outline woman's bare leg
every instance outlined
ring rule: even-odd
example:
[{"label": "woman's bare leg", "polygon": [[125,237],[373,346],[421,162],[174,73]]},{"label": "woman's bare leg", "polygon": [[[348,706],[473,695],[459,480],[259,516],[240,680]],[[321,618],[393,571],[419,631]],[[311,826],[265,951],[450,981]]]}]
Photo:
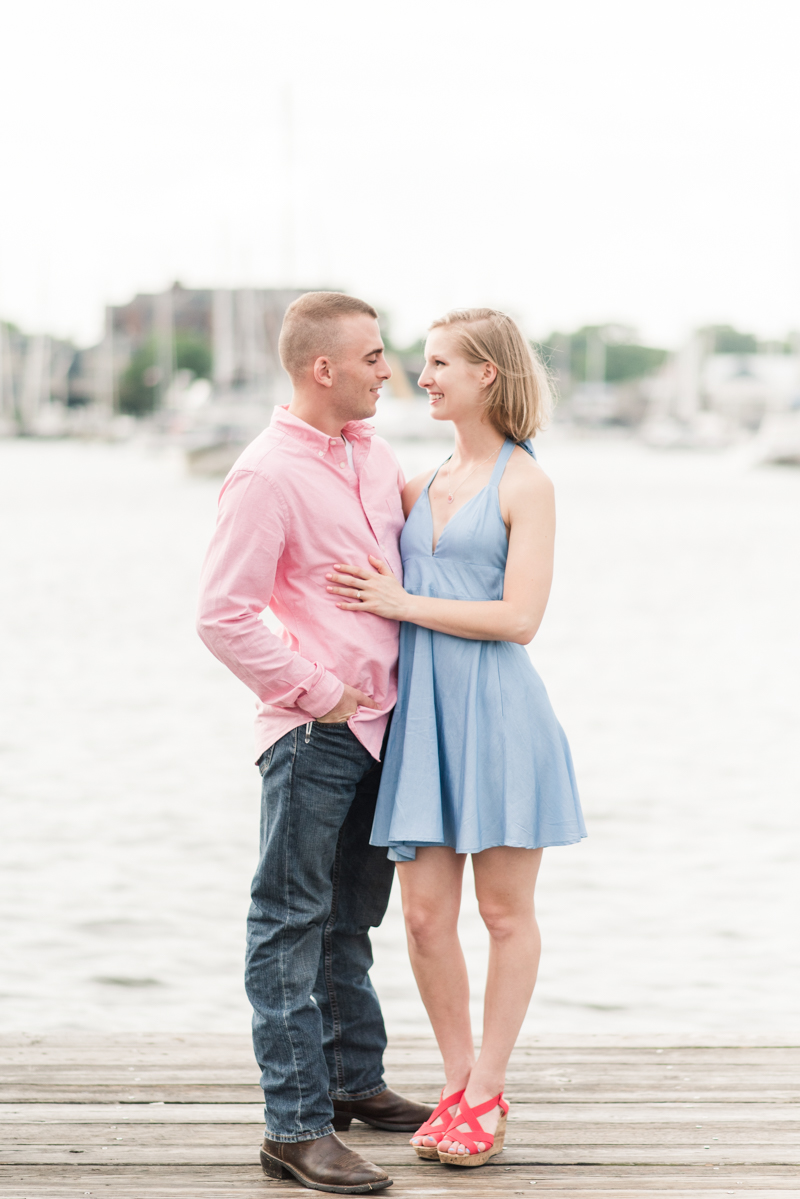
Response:
[{"label": "woman's bare leg", "polygon": [[[457,932],[465,856],[447,847],[420,847],[415,861],[398,863],[397,867],[401,888],[410,959],[420,993],[431,1022],[443,1060],[445,1073],[445,1095],[463,1090],[475,1062],[474,1046],[469,1015],[469,987],[466,965]],[[427,1137],[411,1142],[434,1146],[433,1138]]]},{"label": "woman's bare leg", "polygon": [[[489,965],[485,997],[482,1047],[466,1088],[465,1100],[473,1108],[504,1091],[507,1064],[529,1005],[537,974],[541,945],[534,909],[534,891],[543,851],[498,846],[472,856],[479,910],[490,935]],[[499,1107],[480,1119],[487,1132],[494,1132],[501,1112]],[[443,1140],[439,1148],[446,1151],[450,1141]],[[479,1151],[485,1147],[477,1142]]]}]

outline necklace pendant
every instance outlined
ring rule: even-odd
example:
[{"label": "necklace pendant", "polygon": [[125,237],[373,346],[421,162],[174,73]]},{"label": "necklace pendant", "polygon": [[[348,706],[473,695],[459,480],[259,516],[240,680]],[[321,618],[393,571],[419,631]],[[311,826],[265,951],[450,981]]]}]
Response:
[{"label": "necklace pendant", "polygon": [[447,497],[447,502],[451,504],[454,500],[454,496],[452,494],[448,494]]}]

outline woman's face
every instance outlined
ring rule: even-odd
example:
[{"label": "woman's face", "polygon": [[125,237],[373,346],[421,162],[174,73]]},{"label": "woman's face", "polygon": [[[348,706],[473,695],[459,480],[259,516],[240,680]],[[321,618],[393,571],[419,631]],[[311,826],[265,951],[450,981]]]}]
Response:
[{"label": "woman's face", "polygon": [[486,389],[496,376],[496,369],[490,363],[472,364],[459,353],[456,338],[445,328],[436,328],[429,333],[425,348],[425,367],[419,379],[419,386],[428,391],[431,415],[435,420],[465,421],[480,414],[485,399]]}]

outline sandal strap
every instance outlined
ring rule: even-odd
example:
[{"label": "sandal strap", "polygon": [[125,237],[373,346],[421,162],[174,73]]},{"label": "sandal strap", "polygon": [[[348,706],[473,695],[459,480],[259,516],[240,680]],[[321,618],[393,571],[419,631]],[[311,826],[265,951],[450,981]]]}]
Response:
[{"label": "sandal strap", "polygon": [[[487,1149],[491,1148],[496,1136],[483,1129],[477,1118],[500,1106],[504,1115],[508,1113],[509,1107],[501,1094],[472,1109],[462,1097],[457,1111],[444,1135],[448,1140],[463,1145],[472,1154],[478,1154],[477,1141],[483,1143]],[[458,1126],[463,1123],[469,1124],[470,1132],[459,1131]]]},{"label": "sandal strap", "polygon": [[[442,1096],[439,1103],[428,1119],[420,1127],[414,1135],[419,1136],[428,1136],[442,1138],[448,1126],[450,1115],[449,1109],[459,1104],[464,1094],[463,1090],[446,1097]],[[433,1124],[438,1120],[442,1121],[440,1128],[434,1129]]]}]

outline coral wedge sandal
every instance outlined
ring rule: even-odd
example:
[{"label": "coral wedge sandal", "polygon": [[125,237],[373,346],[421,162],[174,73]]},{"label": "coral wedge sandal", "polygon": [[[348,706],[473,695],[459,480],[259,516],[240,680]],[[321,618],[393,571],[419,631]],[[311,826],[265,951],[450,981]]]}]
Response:
[{"label": "coral wedge sandal", "polygon": [[[437,1155],[440,1162],[450,1165],[473,1167],[484,1165],[491,1157],[500,1153],[503,1148],[509,1106],[501,1094],[472,1109],[462,1097],[459,1104],[459,1109],[447,1130],[439,1140],[446,1136],[454,1145],[462,1145],[468,1150],[465,1154],[446,1152],[438,1148]],[[494,1134],[485,1131],[480,1125],[478,1117],[487,1113],[499,1105],[501,1109],[501,1114]],[[459,1131],[458,1126],[465,1123],[469,1125],[470,1132]],[[480,1153],[477,1148],[478,1140],[488,1147]]]},{"label": "coral wedge sandal", "polygon": [[[440,1098],[440,1102],[431,1114],[428,1120],[423,1123],[413,1136],[418,1137],[428,1136],[436,1141],[436,1145],[432,1146],[412,1144],[412,1147],[420,1158],[427,1160],[439,1160],[438,1145],[452,1121],[449,1109],[458,1105],[462,1098],[464,1093],[463,1089],[445,1098],[443,1089]],[[433,1127],[437,1121],[441,1122],[438,1128]]]}]

